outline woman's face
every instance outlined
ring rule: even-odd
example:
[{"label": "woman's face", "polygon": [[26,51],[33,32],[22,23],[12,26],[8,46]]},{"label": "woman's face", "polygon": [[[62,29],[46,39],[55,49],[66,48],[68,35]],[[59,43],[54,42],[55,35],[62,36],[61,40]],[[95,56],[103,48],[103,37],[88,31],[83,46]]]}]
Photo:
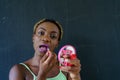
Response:
[{"label": "woman's face", "polygon": [[35,51],[35,52],[40,53],[39,50],[39,46],[42,45],[47,45],[49,47],[50,51],[53,51],[57,46],[59,42],[58,39],[60,35],[58,27],[53,23],[49,22],[44,22],[39,25],[38,26],[34,35],[33,36],[33,44]]}]

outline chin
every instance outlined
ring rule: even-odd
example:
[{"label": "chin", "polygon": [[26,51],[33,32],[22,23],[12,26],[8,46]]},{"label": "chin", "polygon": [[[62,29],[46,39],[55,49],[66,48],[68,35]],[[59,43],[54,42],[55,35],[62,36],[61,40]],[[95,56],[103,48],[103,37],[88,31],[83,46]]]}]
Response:
[{"label": "chin", "polygon": [[37,54],[38,56],[42,57],[46,54],[44,53],[41,53]]}]

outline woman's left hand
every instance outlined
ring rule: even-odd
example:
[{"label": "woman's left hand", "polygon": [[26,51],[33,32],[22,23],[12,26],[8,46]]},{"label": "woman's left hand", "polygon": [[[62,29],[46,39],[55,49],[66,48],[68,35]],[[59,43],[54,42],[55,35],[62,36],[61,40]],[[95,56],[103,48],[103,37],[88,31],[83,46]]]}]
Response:
[{"label": "woman's left hand", "polygon": [[81,80],[80,75],[81,67],[80,60],[78,58],[74,59],[68,59],[67,57],[66,61],[71,64],[73,65],[71,66],[62,66],[59,68],[63,71],[68,72],[71,79],[74,80]]}]

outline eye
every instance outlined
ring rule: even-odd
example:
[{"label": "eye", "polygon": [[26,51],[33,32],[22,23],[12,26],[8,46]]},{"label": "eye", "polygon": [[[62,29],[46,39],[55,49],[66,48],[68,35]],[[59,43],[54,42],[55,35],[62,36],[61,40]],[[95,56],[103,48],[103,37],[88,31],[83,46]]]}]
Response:
[{"label": "eye", "polygon": [[38,34],[38,36],[41,36],[45,34],[45,32],[43,31],[39,31]]},{"label": "eye", "polygon": [[57,39],[57,34],[55,33],[51,33],[50,36],[51,39]]}]

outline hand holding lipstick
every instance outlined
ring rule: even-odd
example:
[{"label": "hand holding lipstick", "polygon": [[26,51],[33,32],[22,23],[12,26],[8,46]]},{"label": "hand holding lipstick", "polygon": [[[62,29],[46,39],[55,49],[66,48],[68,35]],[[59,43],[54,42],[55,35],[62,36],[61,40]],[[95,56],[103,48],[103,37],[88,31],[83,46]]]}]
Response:
[{"label": "hand holding lipstick", "polygon": [[[46,50],[45,49],[44,50],[42,45],[41,51],[43,53],[43,52],[46,52],[43,57],[40,59],[40,64],[39,64],[39,73],[38,73],[38,77],[46,77],[49,72],[54,66],[56,64],[57,61],[57,59],[56,59],[56,54],[51,52],[49,49],[49,48],[46,48]],[[45,48],[45,45],[44,48]],[[43,51],[42,51],[43,50]]]}]

